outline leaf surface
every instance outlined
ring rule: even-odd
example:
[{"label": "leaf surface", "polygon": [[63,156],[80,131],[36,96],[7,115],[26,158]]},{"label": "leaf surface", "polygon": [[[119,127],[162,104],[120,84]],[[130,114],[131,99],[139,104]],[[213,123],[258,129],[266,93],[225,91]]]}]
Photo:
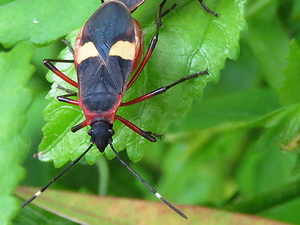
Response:
[{"label": "leaf surface", "polygon": [[14,1],[4,4],[0,8],[0,41],[4,46],[9,47],[17,43],[24,41],[29,41],[38,45],[44,45],[64,36],[73,30],[81,26],[83,22],[87,19],[100,4],[98,0],[91,0],[87,1],[83,0],[25,0],[21,1]]},{"label": "leaf surface", "polygon": [[27,82],[33,73],[34,69],[30,62],[33,52],[32,46],[28,45],[21,45],[16,47],[9,52],[5,53],[4,52],[0,53],[0,90],[1,102],[0,113],[1,117],[0,124],[0,141],[1,145],[0,152],[0,170],[1,174],[0,179],[0,209],[1,207],[0,219],[1,223],[6,224],[15,215],[18,210],[19,206],[17,199],[12,196],[15,188],[20,181],[24,176],[24,171],[20,165],[28,149],[28,144],[24,138],[20,134],[24,125],[26,120],[25,113],[32,99],[32,94],[25,86]]}]

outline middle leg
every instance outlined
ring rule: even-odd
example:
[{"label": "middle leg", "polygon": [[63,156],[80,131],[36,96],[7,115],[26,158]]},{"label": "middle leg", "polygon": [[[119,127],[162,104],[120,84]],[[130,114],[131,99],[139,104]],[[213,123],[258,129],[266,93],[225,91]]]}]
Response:
[{"label": "middle leg", "polygon": [[142,136],[148,140],[152,142],[156,142],[156,138],[154,137],[160,138],[163,136],[149,131],[145,131],[141,129],[131,122],[120,116],[116,115],[115,119],[116,119],[120,121],[125,125],[138,134]]},{"label": "middle leg", "polygon": [[57,95],[57,100],[63,102],[74,105],[77,105],[78,107],[79,103],[77,100],[74,100],[67,97],[76,96],[77,96],[77,93],[75,92],[72,93],[64,95],[58,96]]},{"label": "middle leg", "polygon": [[147,51],[144,58],[143,59],[138,68],[131,79],[127,85],[126,89],[128,90],[136,80],[139,76],[147,63],[149,60],[156,46],[158,39],[159,30],[162,25],[162,17],[168,13],[172,9],[177,5],[174,5],[169,9],[165,12],[162,12],[164,6],[167,1],[168,0],[163,0],[159,7],[158,14],[156,20],[156,32],[152,38]]},{"label": "middle leg", "polygon": [[121,103],[120,106],[126,106],[138,103],[139,102],[143,101],[158,95],[163,93],[165,92],[172,87],[173,87],[183,82],[188,80],[199,76],[203,74],[208,74],[208,71],[206,70],[201,72],[195,73],[186,77],[182,78],[179,80],[169,85],[165,86],[164,86],[153,91],[137,98],[125,103]]},{"label": "middle leg", "polygon": [[54,66],[52,62],[56,62],[69,63],[74,63],[74,60],[68,60],[52,59],[44,59],[43,62],[46,67],[47,67],[54,73],[59,77],[64,80],[68,83],[77,88],[78,88],[78,83],[73,80],[60,71],[57,67]]}]

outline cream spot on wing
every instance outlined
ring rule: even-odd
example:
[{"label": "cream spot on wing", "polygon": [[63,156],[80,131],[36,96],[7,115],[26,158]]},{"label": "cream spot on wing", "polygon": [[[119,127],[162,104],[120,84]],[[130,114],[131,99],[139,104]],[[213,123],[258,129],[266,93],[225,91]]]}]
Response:
[{"label": "cream spot on wing", "polygon": [[76,59],[76,61],[77,65],[81,63],[83,61],[88,58],[93,57],[99,56],[99,54],[95,46],[92,42],[88,42],[83,45],[84,46],[79,46],[77,50]]},{"label": "cream spot on wing", "polygon": [[111,56],[118,56],[122,58],[122,59],[129,60],[133,60],[135,56],[135,50],[136,48],[135,43],[133,43],[126,41],[117,41],[111,48],[109,54]]}]

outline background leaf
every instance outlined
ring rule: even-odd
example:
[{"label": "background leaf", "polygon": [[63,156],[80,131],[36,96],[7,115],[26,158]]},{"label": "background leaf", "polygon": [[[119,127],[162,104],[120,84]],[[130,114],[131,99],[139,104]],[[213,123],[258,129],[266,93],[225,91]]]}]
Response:
[{"label": "background leaf", "polygon": [[285,65],[285,61],[284,56],[288,55],[288,36],[284,30],[284,28],[277,14],[277,12],[279,5],[279,1],[273,1],[273,4],[268,5],[268,1],[251,1],[249,3],[247,16],[251,18],[249,21],[249,31],[245,38],[258,61],[260,66],[260,72],[264,81],[277,90],[282,86],[284,78],[283,73],[283,69]]},{"label": "background leaf", "polygon": [[58,0],[26,0],[22,1],[14,1],[9,4],[3,5],[0,9],[0,14],[2,18],[11,18],[13,15],[13,19],[9,20],[0,20],[0,42],[7,47],[22,41],[30,41],[35,44],[46,44],[64,36],[81,25],[94,11],[99,5],[99,1],[95,0],[88,1],[80,0],[72,1],[74,0],[66,0],[62,1]]},{"label": "background leaf", "polygon": [[[268,224],[279,225],[283,223],[256,217],[239,214],[235,214],[207,208],[186,206],[177,206],[190,215],[187,221],[179,217],[169,209],[165,207],[162,203],[146,201],[125,199],[87,195],[80,195],[69,192],[49,191],[46,195],[42,196],[38,204],[41,207],[67,218],[72,218],[73,221],[82,224],[101,224],[105,225],[122,224],[144,224],[146,220],[148,225],[160,223],[163,215],[164,220],[164,224],[170,224],[174,225],[179,224],[193,224],[206,223],[210,220],[209,224],[228,224],[232,225],[241,223],[246,224]],[[18,196],[28,196],[34,193],[32,189],[24,188],[18,188]],[[65,204],[71,202],[73,204]],[[144,213],[141,213],[141,208]]]},{"label": "background leaf", "polygon": [[299,84],[300,80],[300,75],[299,71],[300,63],[300,49],[298,44],[296,40],[292,40],[290,44],[290,50],[289,54],[287,58],[287,62],[288,64],[284,71],[285,76],[285,80],[282,88],[279,93],[282,99],[282,102],[288,104],[299,103],[300,90],[297,84]]},{"label": "background leaf", "polygon": [[13,195],[14,190],[17,185],[24,176],[24,171],[20,165],[28,149],[28,143],[20,134],[26,120],[25,113],[32,99],[32,94],[25,86],[29,79],[33,73],[34,69],[30,62],[33,52],[32,46],[28,45],[21,45],[16,47],[9,52],[5,53],[4,52],[0,53],[0,87],[1,105],[0,112],[1,116],[0,127],[0,141],[1,145],[0,154],[0,166],[1,176],[0,181],[1,185],[0,190],[0,197],[1,201],[0,206],[1,209],[0,218],[1,223],[8,224],[11,218],[15,216],[19,207],[19,203]]}]

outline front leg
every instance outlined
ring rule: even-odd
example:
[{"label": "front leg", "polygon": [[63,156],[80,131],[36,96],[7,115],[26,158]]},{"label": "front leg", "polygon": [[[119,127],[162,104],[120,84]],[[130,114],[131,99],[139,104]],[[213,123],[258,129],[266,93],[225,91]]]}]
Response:
[{"label": "front leg", "polygon": [[134,131],[148,140],[152,142],[156,142],[156,138],[154,137],[160,138],[163,136],[149,131],[145,131],[141,129],[134,124],[127,120],[122,117],[116,115],[116,119],[120,121],[125,125]]},{"label": "front leg", "polygon": [[219,17],[221,15],[209,9],[203,2],[203,0],[198,0],[202,7],[209,13],[215,16],[215,17]]},{"label": "front leg", "polygon": [[139,102],[144,101],[148,99],[152,98],[165,92],[171,88],[190,79],[192,79],[204,74],[208,74],[208,71],[206,70],[204,71],[200,71],[202,72],[195,73],[186,77],[184,77],[173,83],[166,86],[164,86],[153,91],[130,101],[129,102],[121,103],[120,106],[126,106],[135,104]]}]

